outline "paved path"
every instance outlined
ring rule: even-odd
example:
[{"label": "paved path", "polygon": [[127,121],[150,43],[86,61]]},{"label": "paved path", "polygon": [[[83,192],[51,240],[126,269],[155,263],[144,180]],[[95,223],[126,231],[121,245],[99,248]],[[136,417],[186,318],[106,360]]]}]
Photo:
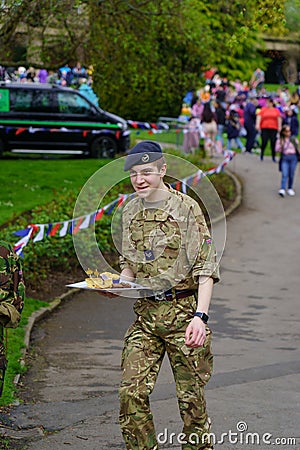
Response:
[{"label": "paved path", "polygon": [[[242,179],[244,187],[243,204],[227,221],[227,242],[221,264],[222,282],[216,286],[210,314],[214,337],[215,370],[206,392],[208,408],[214,424],[213,430],[219,442],[224,432],[224,443],[217,443],[215,448],[220,450],[257,449],[299,449],[300,397],[299,306],[300,182],[298,173],[295,188],[299,193],[295,198],[280,198],[277,194],[280,176],[276,165],[267,158],[262,162],[254,155],[237,155],[229,167]],[[119,363],[123,334],[133,318],[131,309],[133,300],[106,300],[93,293],[80,292],[67,301],[46,321],[35,329],[33,339],[36,354],[32,367],[24,380],[24,404],[14,408],[12,418],[14,424],[25,428],[32,427],[32,436],[26,448],[33,450],[61,450],[67,448],[82,450],[101,450],[124,449],[118,423],[118,408],[117,389],[120,377]],[[180,449],[177,437],[181,427],[169,365],[165,360],[152,400],[157,433],[161,433],[161,449]],[[35,433],[40,427],[49,432],[42,439]],[[287,438],[298,437],[297,443],[287,443]],[[247,432],[238,431],[237,427],[247,427]],[[286,438],[279,444],[274,440],[278,438]]]}]

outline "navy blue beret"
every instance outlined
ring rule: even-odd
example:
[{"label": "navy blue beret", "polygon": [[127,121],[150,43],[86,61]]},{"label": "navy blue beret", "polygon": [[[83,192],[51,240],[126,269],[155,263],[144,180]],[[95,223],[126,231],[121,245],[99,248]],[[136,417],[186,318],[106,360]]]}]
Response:
[{"label": "navy blue beret", "polygon": [[135,165],[141,165],[145,164],[150,163],[159,159],[163,156],[161,147],[158,143],[151,141],[141,141],[132,148],[129,152],[124,165],[124,170],[127,171]]}]

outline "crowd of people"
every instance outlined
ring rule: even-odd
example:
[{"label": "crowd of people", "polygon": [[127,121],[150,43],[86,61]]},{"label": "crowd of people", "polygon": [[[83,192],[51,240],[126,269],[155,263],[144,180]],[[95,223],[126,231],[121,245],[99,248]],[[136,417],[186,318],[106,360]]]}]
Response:
[{"label": "crowd of people", "polygon": [[93,76],[93,66],[89,65],[86,69],[79,61],[75,66],[71,68],[67,63],[56,71],[52,70],[48,70],[44,68],[38,69],[32,67],[26,68],[22,65],[17,68],[13,67],[5,67],[0,65],[0,81],[7,83],[40,83],[44,84],[47,83],[65,87],[71,87],[79,90],[82,94],[96,105],[99,106],[99,100],[92,87],[93,81],[92,74]]},{"label": "crowd of people", "polygon": [[78,61],[74,67],[70,67],[68,63],[58,68],[58,70],[48,70],[44,68],[36,69],[32,67],[27,68],[23,66],[16,67],[10,67],[0,66],[0,81],[28,83],[28,82],[57,84],[63,86],[79,87],[83,83],[92,84],[93,66],[89,65],[87,69]]},{"label": "crowd of people", "polygon": [[[280,144],[279,134],[284,124],[288,126],[294,143],[298,145],[300,92],[299,86],[291,95],[288,88],[282,86],[275,92],[268,92],[265,87],[265,75],[263,70],[258,68],[254,71],[249,82],[239,80],[229,81],[219,75],[215,67],[203,73],[206,82],[198,89],[192,89],[184,96],[180,118],[185,123],[183,149],[185,153],[195,152],[203,138],[205,153],[212,157],[222,153],[224,149],[236,148],[245,153],[259,152],[261,161],[263,161],[266,147],[270,143],[272,159],[276,163],[276,153],[280,153]],[[49,83],[78,89],[95,104],[99,106],[99,100],[92,88],[93,66],[86,68],[78,61],[74,67],[65,64],[56,71],[43,69],[27,68],[21,66],[17,68],[0,66],[0,81],[8,82],[35,83]],[[280,190],[280,195],[284,197],[286,189],[282,186],[288,182],[287,194],[294,195],[292,187],[295,171],[297,164],[283,164],[285,177]],[[288,150],[293,152],[294,145]]]},{"label": "crowd of people", "polygon": [[264,85],[264,72],[258,67],[254,72],[249,82],[238,80],[231,82],[219,76],[217,72],[212,71],[206,73],[205,85],[197,90],[195,89],[188,92],[183,101],[180,119],[186,122],[184,133],[183,149],[185,153],[194,152],[199,146],[200,140],[203,139],[204,149],[211,158],[226,149],[230,150],[233,146],[245,153],[260,153],[260,161],[263,161],[266,148],[269,142],[273,161],[277,162],[276,155],[280,155],[280,169],[282,173],[282,181],[279,195],[284,197],[286,193],[291,196],[295,195],[293,183],[298,157],[298,147],[300,91],[297,87],[292,94],[287,87],[281,87],[275,92],[268,92]]}]

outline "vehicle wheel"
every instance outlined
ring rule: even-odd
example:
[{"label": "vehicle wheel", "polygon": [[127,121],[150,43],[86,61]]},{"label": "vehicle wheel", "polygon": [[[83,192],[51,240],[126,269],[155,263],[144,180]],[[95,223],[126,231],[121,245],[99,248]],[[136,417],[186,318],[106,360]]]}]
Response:
[{"label": "vehicle wheel", "polygon": [[113,158],[115,155],[117,150],[117,146],[116,141],[112,138],[108,136],[102,136],[95,139],[94,140],[91,144],[91,157],[96,158]]},{"label": "vehicle wheel", "polygon": [[0,139],[0,159],[3,155],[4,149],[4,143],[2,139]]}]

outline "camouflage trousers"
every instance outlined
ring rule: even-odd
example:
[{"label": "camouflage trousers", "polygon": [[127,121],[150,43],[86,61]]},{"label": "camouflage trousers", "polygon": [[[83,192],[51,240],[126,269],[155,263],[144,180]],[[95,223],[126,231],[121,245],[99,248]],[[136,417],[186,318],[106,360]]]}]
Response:
[{"label": "camouflage trousers", "polygon": [[165,353],[167,353],[172,369],[175,381],[180,414],[183,421],[183,431],[185,438],[179,443],[185,442],[181,448],[185,450],[195,449],[202,450],[214,448],[209,444],[207,435],[210,428],[210,421],[206,411],[206,403],[204,397],[204,387],[210,378],[212,372],[213,358],[210,347],[211,339],[211,331],[207,326],[207,336],[204,346],[196,349],[190,348],[185,345],[185,333],[187,325],[192,318],[196,307],[196,299],[192,296],[171,302],[165,301],[158,302],[146,299],[139,299],[135,304],[134,309],[137,315],[137,319],[127,331],[122,356],[122,364],[123,374],[119,391],[120,403],[120,423],[126,448],[132,450],[158,450],[158,442],[155,431],[152,414],[150,408],[149,396],[153,390]]}]

